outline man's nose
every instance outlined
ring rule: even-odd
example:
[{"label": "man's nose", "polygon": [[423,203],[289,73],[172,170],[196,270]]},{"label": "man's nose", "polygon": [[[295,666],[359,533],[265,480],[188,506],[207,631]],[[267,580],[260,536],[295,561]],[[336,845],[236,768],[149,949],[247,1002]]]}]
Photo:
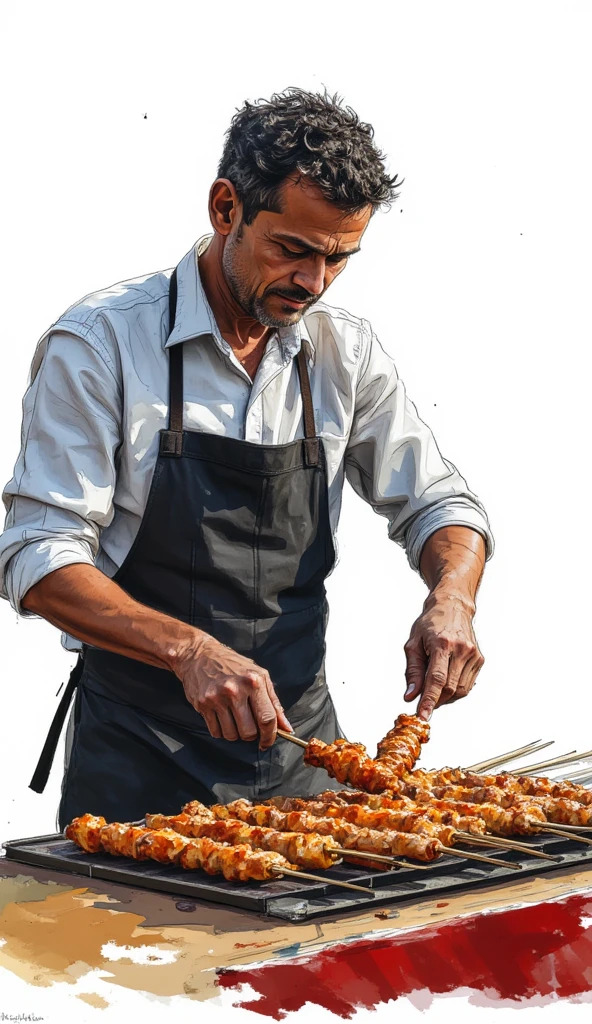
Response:
[{"label": "man's nose", "polygon": [[325,267],[324,259],[317,261],[308,261],[297,269],[293,277],[293,283],[303,289],[312,295],[320,295],[323,291],[324,287]]}]

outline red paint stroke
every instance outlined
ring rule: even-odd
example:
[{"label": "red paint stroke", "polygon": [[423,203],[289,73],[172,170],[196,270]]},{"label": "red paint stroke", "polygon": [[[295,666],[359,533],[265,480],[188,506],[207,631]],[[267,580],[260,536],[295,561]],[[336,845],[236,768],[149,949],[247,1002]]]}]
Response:
[{"label": "red paint stroke", "polygon": [[382,1003],[420,992],[433,996],[469,988],[482,995],[470,999],[485,1006],[501,1000],[522,1001],[538,997],[539,1004],[560,999],[573,1000],[592,990],[592,927],[586,928],[587,919],[592,921],[592,892],[563,900],[459,919],[387,938],[378,938],[333,946],[299,962],[275,962],[257,969],[225,969],[219,972],[218,984],[228,990],[247,983],[261,997],[234,1004],[277,1020],[309,1003],[325,1008],[341,1018],[351,1018],[358,1008],[371,1009]]}]

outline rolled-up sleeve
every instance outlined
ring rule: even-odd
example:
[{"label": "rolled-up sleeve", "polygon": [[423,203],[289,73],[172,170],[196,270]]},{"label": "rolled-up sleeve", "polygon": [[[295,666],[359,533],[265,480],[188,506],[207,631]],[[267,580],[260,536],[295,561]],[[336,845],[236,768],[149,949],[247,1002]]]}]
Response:
[{"label": "rolled-up sleeve", "polygon": [[2,494],[7,512],[4,531],[0,538],[0,594],[22,615],[30,614],[22,607],[22,599],[29,589],[49,573],[65,565],[76,563],[94,564],[99,545],[100,532],[112,519],[115,482],[115,460],[121,433],[121,391],[114,362],[107,359],[104,343],[90,332],[84,337],[56,330],[43,339],[33,361],[30,384],[24,399],[21,449],[12,478]]},{"label": "rolled-up sleeve", "polygon": [[365,321],[356,394],[356,407],[345,459],[346,475],[354,490],[380,514],[388,518],[390,537],[405,549],[411,566],[418,571],[422,548],[430,535],[444,526],[463,525],[478,531],[485,539],[488,559],[493,551],[493,538],[485,509],[456,468],[442,456],[431,431],[420,418],[415,407],[407,396],[394,364]]}]

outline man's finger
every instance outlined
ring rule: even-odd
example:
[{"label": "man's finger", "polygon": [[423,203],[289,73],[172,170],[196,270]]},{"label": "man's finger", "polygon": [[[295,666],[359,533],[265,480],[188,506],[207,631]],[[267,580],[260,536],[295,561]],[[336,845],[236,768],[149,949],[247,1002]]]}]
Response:
[{"label": "man's finger", "polygon": [[484,662],[484,660],[479,650],[466,664],[461,675],[453,700],[455,701],[464,697],[471,691],[475,684],[477,676]]},{"label": "man's finger", "polygon": [[453,653],[448,666],[448,676],[445,684],[440,694],[436,707],[439,707],[454,700],[460,681],[467,664],[471,660],[470,656],[462,657]]},{"label": "man's finger", "polygon": [[240,738],[244,741],[248,742],[252,742],[256,740],[258,736],[258,730],[257,725],[249,704],[246,700],[232,705],[232,711],[238,730]]},{"label": "man's finger", "polygon": [[433,711],[437,706],[442,691],[446,685],[448,678],[448,673],[451,651],[438,648],[430,656],[422,695],[418,706],[417,713],[419,717],[429,720]]},{"label": "man's finger", "polygon": [[405,674],[407,686],[404,696],[405,701],[413,701],[420,693],[424,684],[428,658],[425,652],[422,640],[419,638],[407,642],[404,647],[407,664]]},{"label": "man's finger", "polygon": [[220,726],[223,738],[229,741],[236,741],[238,738],[238,732],[235,720],[230,710],[226,707],[218,707],[216,713],[217,718]]},{"label": "man's finger", "polygon": [[249,697],[249,703],[258,728],[260,749],[266,749],[275,743],[277,726],[277,715],[273,704],[269,696],[263,673],[246,673],[251,685]]},{"label": "man's finger", "polygon": [[293,730],[291,725],[287,718],[281,703],[271,680],[267,676],[266,680],[268,695],[275,709],[277,718],[277,723],[278,727],[287,731],[292,732]]},{"label": "man's finger", "polygon": [[213,738],[222,738],[222,732],[216,713],[210,709],[205,709],[200,712],[206,723],[208,729]]}]

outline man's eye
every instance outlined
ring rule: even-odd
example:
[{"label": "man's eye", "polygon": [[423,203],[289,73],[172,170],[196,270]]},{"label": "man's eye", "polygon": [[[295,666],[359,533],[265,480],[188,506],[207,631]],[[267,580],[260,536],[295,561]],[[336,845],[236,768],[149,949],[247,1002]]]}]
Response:
[{"label": "man's eye", "polygon": [[307,254],[304,252],[293,251],[286,248],[286,247],[282,246],[282,251],[285,256],[293,258],[301,258]]}]

